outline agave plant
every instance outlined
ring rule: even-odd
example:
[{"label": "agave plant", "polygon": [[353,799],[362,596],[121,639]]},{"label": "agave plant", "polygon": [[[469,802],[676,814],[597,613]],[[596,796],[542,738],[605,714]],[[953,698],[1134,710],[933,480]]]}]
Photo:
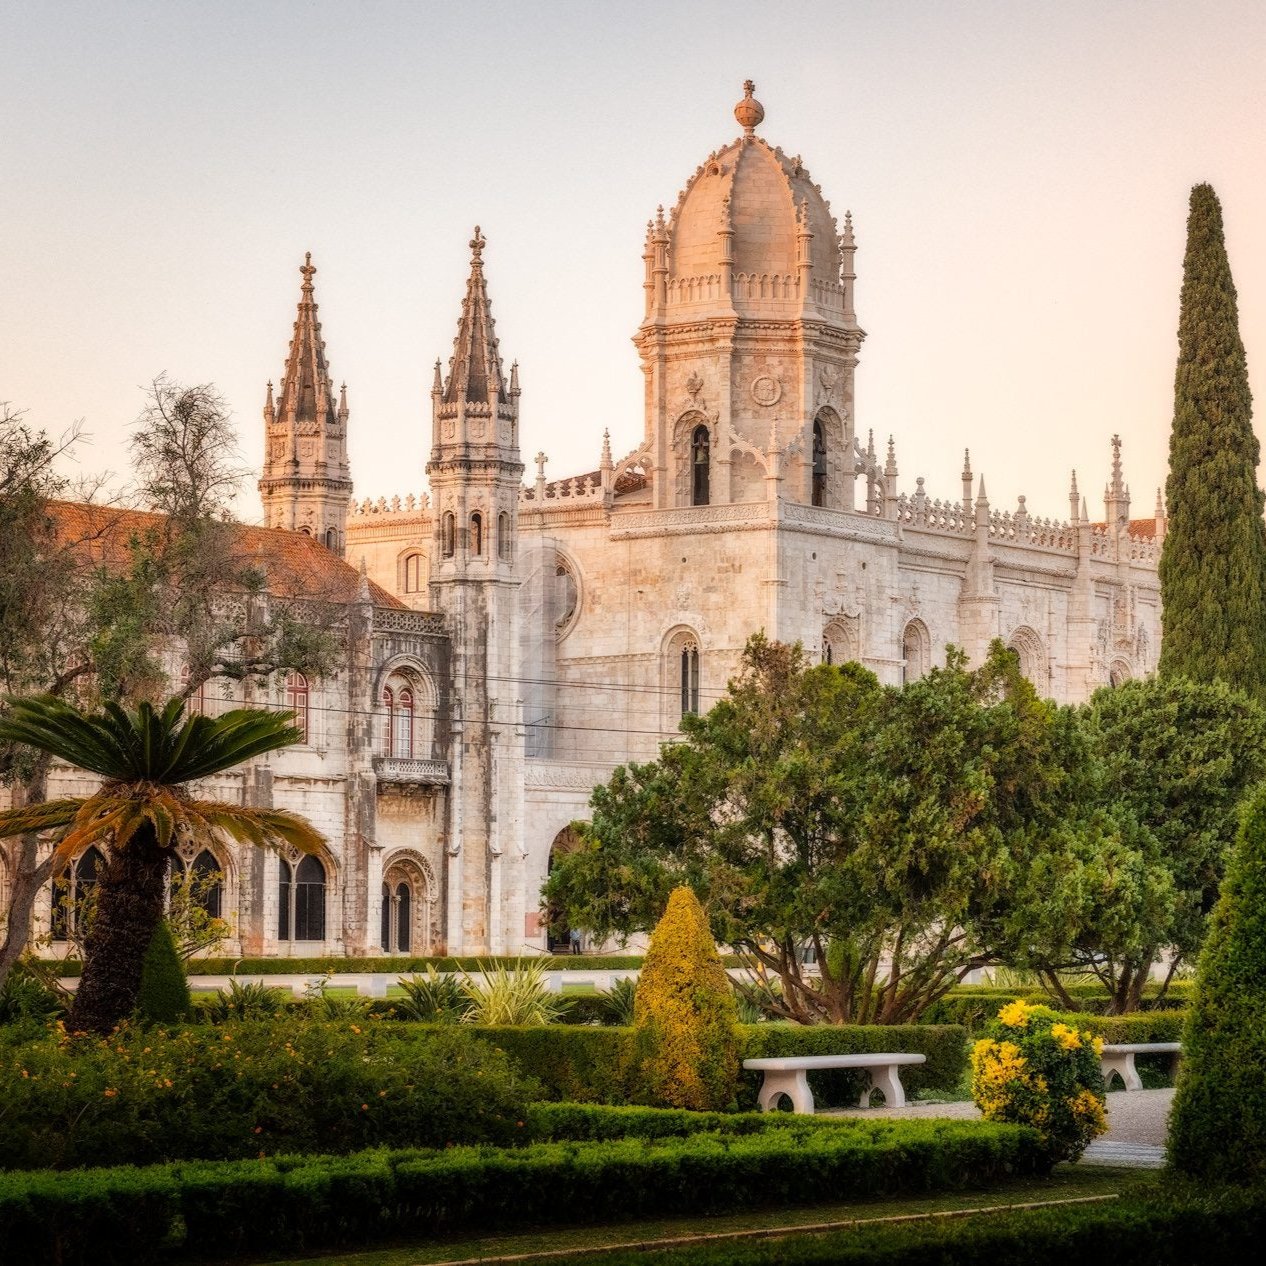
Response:
[{"label": "agave plant", "polygon": [[74,1030],[107,1033],[135,1007],[145,952],[162,911],[165,880],[172,849],[181,841],[208,842],[220,835],[255,847],[288,844],[308,853],[319,850],[324,839],[307,821],[293,814],[194,798],[187,784],[300,740],[288,714],[241,708],[216,717],[185,716],[183,700],[174,697],[160,710],[144,702],[132,713],[113,703],[90,715],[51,695],[9,699],[7,716],[0,720],[0,742],[22,743],[104,779],[99,791],[86,798],[60,799],[0,812],[0,839],[36,831],[62,831],[54,856],[63,863],[91,843],[103,848],[108,862],[98,881],[96,916],[85,943],[85,964],[67,1025]]},{"label": "agave plant", "polygon": [[488,1025],[535,1026],[550,1024],[559,1018],[567,1005],[564,999],[550,992],[545,967],[541,962],[520,960],[512,969],[502,964],[480,963],[481,977],[467,977],[461,987],[468,1003],[463,1018],[464,1022]]},{"label": "agave plant", "polygon": [[227,989],[221,988],[216,991],[206,1009],[206,1018],[214,1023],[222,1023],[229,1020],[255,1020],[271,1018],[289,1006],[289,996],[287,992],[258,980],[239,981],[231,978]]},{"label": "agave plant", "polygon": [[604,1023],[615,1026],[631,1027],[634,1022],[634,1011],[637,981],[635,976],[625,976],[614,982],[610,989],[600,994]]},{"label": "agave plant", "polygon": [[398,984],[406,996],[395,1003],[398,1015],[407,1020],[425,1022],[455,1022],[461,1018],[466,1005],[461,981],[452,975],[441,975],[429,964],[425,974],[398,978]]}]

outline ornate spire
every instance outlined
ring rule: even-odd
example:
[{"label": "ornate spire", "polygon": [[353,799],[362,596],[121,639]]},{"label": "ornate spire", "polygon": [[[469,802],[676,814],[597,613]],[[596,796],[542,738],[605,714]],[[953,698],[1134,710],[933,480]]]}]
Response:
[{"label": "ornate spire", "polygon": [[1123,480],[1121,457],[1121,442],[1119,434],[1114,434],[1111,441],[1113,453],[1111,489],[1113,495],[1119,497],[1124,495],[1125,491]]},{"label": "ornate spire", "polygon": [[487,404],[491,398],[502,403],[508,401],[483,271],[482,254],[486,241],[477,225],[470,243],[471,267],[447,383],[444,388],[443,401],[451,404],[460,399]]},{"label": "ornate spire", "polygon": [[610,442],[609,429],[604,429],[600,463],[600,470],[605,471],[613,470],[613,465],[612,452]]},{"label": "ornate spire", "polygon": [[303,277],[297,315],[288,352],[276,413],[278,417],[305,430],[317,431],[323,426],[334,427],[336,423],[334,396],[314,295],[313,277],[318,269],[311,263],[311,252],[306,252],[304,265],[298,269]]},{"label": "ornate spire", "polygon": [[1071,481],[1069,494],[1070,518],[1073,523],[1078,522],[1079,504],[1080,496],[1077,481],[1077,476],[1074,468],[1071,475]]},{"label": "ornate spire", "polygon": [[898,475],[898,471],[895,450],[895,442],[894,437],[890,435],[887,445],[887,454],[884,472],[886,476],[894,478]]}]

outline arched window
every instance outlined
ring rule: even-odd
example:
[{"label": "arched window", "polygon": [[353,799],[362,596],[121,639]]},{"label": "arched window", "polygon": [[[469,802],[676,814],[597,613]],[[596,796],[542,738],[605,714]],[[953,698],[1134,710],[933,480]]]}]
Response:
[{"label": "arched window", "polygon": [[397,953],[409,953],[411,948],[412,915],[411,906],[411,890],[408,884],[402,881],[395,888],[395,928],[396,932],[395,949]]},{"label": "arched window", "polygon": [[382,904],[380,920],[380,948],[385,952],[391,952],[391,933],[393,925],[392,912],[392,891],[390,885],[385,882],[382,885]]},{"label": "arched window", "polygon": [[411,553],[404,559],[403,576],[403,584],[404,592],[409,593],[421,592],[425,583],[425,560],[423,555],[419,553]]},{"label": "arched window", "polygon": [[294,724],[301,733],[301,741],[307,743],[309,736],[309,685],[305,676],[298,672],[290,672],[286,679],[286,705],[294,714]]},{"label": "arched window", "polygon": [[381,755],[391,756],[395,721],[395,695],[393,690],[389,685],[383,688],[382,700],[385,717],[380,732],[379,749]]},{"label": "arched window", "polygon": [[844,615],[830,621],[823,632],[822,663],[840,665],[853,661],[861,662],[859,617]]},{"label": "arched window", "polygon": [[414,696],[412,690],[405,688],[399,692],[392,715],[392,757],[412,760],[414,744]]},{"label": "arched window", "polygon": [[696,506],[708,505],[710,501],[710,435],[706,425],[697,425],[692,434],[691,448],[692,504]]},{"label": "arched window", "polygon": [[930,666],[930,638],[926,627],[921,620],[912,620],[907,624],[903,633],[902,647],[903,657],[903,681],[908,683],[919,680],[926,674]]},{"label": "arched window", "polygon": [[337,552],[337,535],[336,530],[332,528],[328,528],[325,533],[325,537],[324,541],[326,548],[332,552]]},{"label": "arched window", "polygon": [[455,517],[451,511],[444,514],[441,521],[441,549],[443,557],[452,557],[455,552]]},{"label": "arched window", "polygon": [[1014,631],[1008,643],[1009,647],[1016,652],[1020,663],[1020,669],[1025,678],[1033,684],[1039,694],[1045,695],[1049,687],[1049,670],[1045,650],[1041,639],[1035,630],[1027,626],[1021,626]]},{"label": "arched window", "polygon": [[1113,689],[1117,688],[1131,680],[1133,675],[1129,664],[1123,660],[1113,661],[1110,670],[1110,684]]},{"label": "arched window", "polygon": [[498,516],[498,555],[501,560],[506,561],[512,559],[512,542],[510,520],[510,514],[503,510]]},{"label": "arched window", "polygon": [[221,918],[223,903],[223,871],[214,855],[208,849],[203,849],[196,855],[190,867],[179,854],[172,854],[172,883],[174,887],[186,873],[191,871],[193,876],[191,895],[195,903],[213,918]]},{"label": "arched window", "polygon": [[827,477],[828,473],[826,443],[821,420],[815,420],[813,427],[812,481],[812,505],[823,507],[826,503]]},{"label": "arched window", "polygon": [[325,937],[326,872],[320,860],[312,855],[304,855],[293,869],[285,859],[279,859],[279,900],[278,939],[284,941],[322,941]]},{"label": "arched window", "polygon": [[70,863],[66,870],[54,882],[52,892],[51,936],[54,941],[63,942],[71,939],[72,935],[81,937],[87,929],[80,926],[86,906],[106,865],[104,856],[94,845]]},{"label": "arched window", "polygon": [[682,643],[680,654],[680,702],[682,715],[699,713],[699,647],[693,640]]},{"label": "arched window", "polygon": [[483,556],[483,526],[482,515],[477,511],[470,515],[469,543],[470,553],[474,556]]},{"label": "arched window", "polygon": [[[186,710],[188,715],[206,715],[206,683],[204,679],[186,699]],[[190,665],[186,663],[182,666],[180,686],[183,695],[188,689],[191,673]]]}]

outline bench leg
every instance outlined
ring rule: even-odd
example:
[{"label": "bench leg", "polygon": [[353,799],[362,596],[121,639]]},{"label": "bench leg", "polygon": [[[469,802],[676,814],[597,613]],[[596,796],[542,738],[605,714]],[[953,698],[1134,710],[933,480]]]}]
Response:
[{"label": "bench leg", "polygon": [[1101,1069],[1105,1082],[1105,1089],[1114,1072],[1121,1077],[1126,1091],[1142,1090],[1142,1083],[1135,1066],[1135,1054],[1130,1052],[1126,1054],[1101,1056]]},{"label": "bench leg", "polygon": [[812,1115],[816,1109],[805,1070],[777,1071],[766,1070],[758,1098],[758,1105],[763,1112],[775,1109],[778,1099],[784,1094],[789,1097],[796,1113]]},{"label": "bench leg", "polygon": [[872,1090],[880,1090],[884,1095],[886,1107],[897,1108],[906,1106],[906,1096],[895,1064],[872,1069],[870,1085],[862,1092],[859,1103],[861,1107],[869,1107]]}]

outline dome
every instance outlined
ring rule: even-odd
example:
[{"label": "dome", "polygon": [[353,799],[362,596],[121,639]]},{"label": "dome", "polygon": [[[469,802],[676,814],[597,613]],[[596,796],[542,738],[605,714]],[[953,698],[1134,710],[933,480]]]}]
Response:
[{"label": "dome", "polygon": [[749,308],[753,299],[791,300],[797,298],[797,245],[803,219],[813,236],[809,247],[815,300],[840,291],[841,259],[837,228],[828,204],[797,156],[791,158],[753,133],[765,114],[748,81],[747,94],[734,111],[746,133],[712,155],[696,171],[679,197],[670,221],[669,302],[691,302],[717,297],[726,246],[723,230],[728,226],[732,232],[731,247],[735,308]]}]

